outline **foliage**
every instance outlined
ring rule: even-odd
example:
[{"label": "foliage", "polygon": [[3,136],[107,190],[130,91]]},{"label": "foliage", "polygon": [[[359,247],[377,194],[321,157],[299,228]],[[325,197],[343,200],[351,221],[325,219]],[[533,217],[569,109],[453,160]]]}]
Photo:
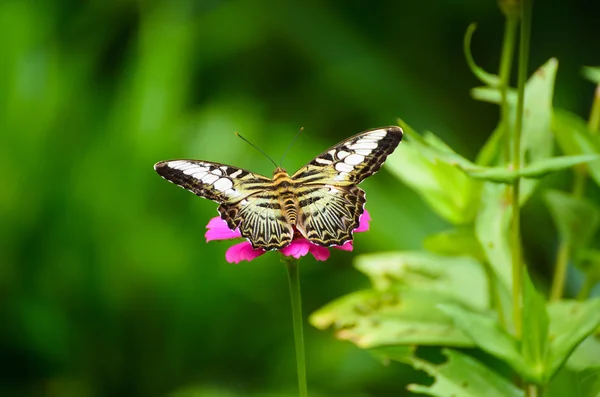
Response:
[{"label": "foliage", "polygon": [[[559,79],[542,78],[534,91],[545,101],[532,105],[552,128],[556,156],[537,141],[523,148],[525,166],[514,172],[506,168],[504,123],[499,123],[484,145],[497,109],[500,77],[471,92],[485,101],[471,101],[466,88],[476,85],[459,49],[465,26],[476,19],[482,29],[470,39],[482,71],[498,63],[494,43],[502,31],[496,3],[469,0],[428,2],[379,1],[368,5],[348,2],[194,1],[33,1],[0,1],[0,163],[4,171],[0,193],[0,353],[4,364],[0,384],[1,396],[101,397],[106,396],[296,396],[293,341],[285,272],[270,255],[237,266],[224,263],[225,243],[204,244],[205,223],[215,215],[215,204],[166,186],[151,168],[156,161],[171,158],[197,158],[228,163],[268,175],[273,171],[265,159],[234,136],[236,130],[278,159],[301,126],[305,128],[283,163],[292,172],[328,146],[364,129],[391,124],[399,115],[423,134],[404,126],[408,137],[381,172],[364,183],[373,220],[371,230],[355,237],[358,273],[348,264],[354,254],[335,252],[326,263],[301,262],[304,313],[316,311],[350,343],[333,343],[330,333],[305,328],[310,396],[384,397],[429,389],[444,394],[444,384],[477,392],[482,385],[466,378],[478,372],[500,393],[516,393],[511,370],[523,361],[540,363],[541,371],[529,374],[527,380],[551,377],[547,395],[564,396],[574,390],[598,390],[600,341],[587,335],[594,322],[594,300],[585,300],[600,277],[600,252],[594,225],[600,177],[596,128],[578,116],[588,109],[592,87],[576,73],[597,46],[594,36],[576,27],[594,24],[599,5],[566,1],[557,14],[552,7],[539,5],[531,61]],[[537,332],[525,348],[517,344],[511,328],[511,257],[507,235],[513,210],[507,190],[515,178],[523,178],[523,244],[536,287],[545,294],[556,240],[560,238],[559,262],[572,264],[566,283],[568,296],[581,295],[581,301],[555,299],[546,305],[548,326],[535,294],[536,315],[528,325]],[[494,346],[476,344],[464,326],[469,321],[484,322],[497,342],[511,346],[509,363],[493,355]],[[578,194],[564,191],[570,173],[555,170],[582,161],[574,170]],[[587,67],[584,76],[598,84],[598,68]],[[508,90],[511,112],[518,94]],[[370,353],[389,363],[383,367]]]},{"label": "foliage", "polygon": [[[396,156],[388,160],[387,167],[400,180],[416,191],[433,211],[453,225],[453,229],[425,238],[425,251],[363,255],[356,260],[356,268],[370,278],[372,287],[340,298],[312,314],[311,323],[319,329],[334,327],[338,338],[347,340],[383,359],[403,362],[428,373],[435,381],[429,386],[411,384],[409,390],[434,396],[537,396],[541,386],[549,396],[564,390],[561,372],[597,379],[600,369],[600,356],[576,365],[576,358],[598,342],[593,334],[600,328],[600,299],[586,296],[598,277],[598,256],[593,244],[600,221],[600,208],[584,196],[582,186],[589,175],[597,185],[600,150],[598,143],[600,108],[594,104],[589,124],[570,113],[552,106],[558,62],[553,58],[537,69],[524,86],[509,89],[507,75],[492,75],[476,65],[469,49],[475,26],[470,26],[465,37],[467,62],[475,75],[486,85],[472,90],[473,98],[500,105],[501,118],[495,131],[478,153],[476,161],[469,161],[428,130],[421,136],[401,119],[407,138]],[[514,246],[514,241],[520,242],[518,224],[521,209],[533,195],[542,193],[558,230],[560,245],[550,301],[537,290],[529,276],[529,270],[521,265],[521,249]],[[578,300],[562,299],[566,261],[572,261],[585,275],[587,283]],[[573,193],[542,187],[541,177],[571,168],[577,181]],[[434,364],[419,356],[414,346],[444,346],[445,364]],[[577,396],[592,396],[600,393],[599,382],[576,382]],[[522,389],[512,384],[510,377],[497,372],[498,361],[503,362],[524,382]],[[468,347],[479,349],[493,358],[483,362],[455,349]],[[586,76],[597,81],[597,69],[586,68]],[[565,155],[553,156],[555,141]],[[526,42],[527,30],[521,29],[521,48]],[[505,37],[504,47],[513,47],[510,34]],[[507,16],[507,29],[515,29],[511,16]],[[593,101],[600,104],[600,84]],[[530,23],[524,11],[522,25]],[[522,52],[519,67],[526,67]],[[514,277],[514,272],[522,272],[523,277]]]}]

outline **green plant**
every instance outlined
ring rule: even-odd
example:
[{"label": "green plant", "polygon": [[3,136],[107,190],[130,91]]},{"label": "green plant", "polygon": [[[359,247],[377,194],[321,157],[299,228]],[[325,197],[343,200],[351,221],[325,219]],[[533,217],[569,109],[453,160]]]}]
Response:
[{"label": "green plant", "polygon": [[[400,119],[407,138],[387,164],[388,170],[419,194],[431,209],[454,226],[451,230],[430,236],[424,241],[425,251],[381,253],[357,257],[356,267],[370,278],[373,288],[344,296],[313,313],[309,321],[317,328],[335,327],[338,338],[347,340],[385,360],[399,361],[425,371],[436,379],[431,386],[409,385],[410,391],[438,396],[515,396],[560,395],[567,382],[576,382],[576,386],[567,389],[574,395],[589,396],[600,394],[600,341],[592,336],[600,325],[600,299],[589,299],[590,290],[600,278],[600,253],[591,243],[600,223],[600,208],[584,196],[588,177],[600,186],[600,141],[597,134],[600,122],[600,68],[585,68],[585,75],[597,85],[589,122],[551,105],[558,61],[551,58],[527,80],[527,73],[532,7],[532,0],[500,2],[506,18],[505,32],[499,75],[487,73],[476,65],[470,52],[470,39],[476,27],[470,26],[465,37],[465,53],[470,69],[485,85],[471,90],[475,99],[496,104],[500,107],[500,122],[473,162],[464,158],[429,131],[421,136]],[[535,192],[542,195],[556,224],[560,239],[553,282],[548,299],[536,289],[525,264],[522,252],[520,219],[522,207]],[[540,177],[566,169],[574,171],[574,185],[571,193],[550,189],[540,190]],[[577,300],[562,299],[568,262],[581,269],[586,278]],[[442,346],[447,363],[434,364],[420,357],[417,346]],[[509,86],[511,68],[517,36],[519,36],[518,81],[516,90]],[[488,353],[486,363],[459,349],[476,348]],[[502,363],[511,368],[508,377],[498,373]],[[556,143],[564,155],[553,156]]]}]

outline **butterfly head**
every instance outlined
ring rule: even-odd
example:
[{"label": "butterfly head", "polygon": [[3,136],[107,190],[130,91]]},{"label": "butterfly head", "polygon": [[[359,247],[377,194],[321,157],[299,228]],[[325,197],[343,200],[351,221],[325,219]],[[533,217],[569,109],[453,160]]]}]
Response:
[{"label": "butterfly head", "polygon": [[289,180],[289,175],[286,170],[278,166],[279,167],[276,167],[273,173],[273,180],[275,180],[283,178],[288,178]]}]

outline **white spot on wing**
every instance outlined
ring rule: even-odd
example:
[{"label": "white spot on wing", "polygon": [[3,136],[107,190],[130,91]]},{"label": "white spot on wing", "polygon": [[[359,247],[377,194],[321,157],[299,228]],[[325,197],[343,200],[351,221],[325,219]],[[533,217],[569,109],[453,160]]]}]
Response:
[{"label": "white spot on wing", "polygon": [[230,176],[234,178],[236,178],[244,171],[240,170],[236,170],[238,171],[233,172]]},{"label": "white spot on wing", "polygon": [[184,174],[189,175],[190,175],[201,172],[205,173],[209,170],[205,167],[191,166],[193,167],[179,168]]},{"label": "white spot on wing", "polygon": [[208,184],[212,184],[219,179],[219,177],[215,175],[211,174],[208,174],[202,178],[202,182]]},{"label": "white spot on wing", "polygon": [[382,138],[386,136],[387,135],[387,131],[382,129],[383,130],[379,130],[373,131],[370,133],[369,132],[369,136],[376,136],[374,137]]},{"label": "white spot on wing", "polygon": [[378,145],[376,144],[378,143],[371,140],[361,139],[348,147],[354,150],[363,149],[376,149]]},{"label": "white spot on wing", "polygon": [[[337,181],[341,181],[345,180],[348,174],[345,172],[341,172],[336,175],[335,174],[334,180]],[[342,164],[344,163],[339,163]]]},{"label": "white spot on wing", "polygon": [[223,171],[221,169],[217,168],[211,171],[212,174],[216,175],[221,176],[223,175]]},{"label": "white spot on wing", "polygon": [[203,171],[198,171],[192,174],[191,175],[191,176],[198,179],[202,179],[203,177],[207,175],[207,173]]},{"label": "white spot on wing", "polygon": [[233,198],[234,198],[240,195],[240,192],[239,192],[234,189],[232,189],[230,188],[224,192],[228,197]]},{"label": "white spot on wing", "polygon": [[177,161],[173,161],[167,162],[167,165],[171,168],[179,169],[180,167],[188,165],[189,167],[190,163],[180,160],[175,160]]},{"label": "white spot on wing", "polygon": [[359,149],[355,150],[355,153],[364,156],[366,156],[372,153],[372,150],[368,149]]},{"label": "white spot on wing", "polygon": [[214,183],[214,187],[218,190],[223,192],[231,188],[232,188],[233,184],[232,181],[227,178],[220,178]]},{"label": "white spot on wing", "polygon": [[320,158],[316,158],[315,160],[316,162],[321,164],[328,165],[332,163],[333,162],[327,159]]},{"label": "white spot on wing", "polygon": [[337,158],[339,159],[343,159],[347,156],[351,154],[352,153],[342,150],[341,150],[337,152]]},{"label": "white spot on wing", "polygon": [[364,156],[357,154],[351,154],[344,159],[344,163],[351,165],[355,165],[359,164],[364,160]]},{"label": "white spot on wing", "polygon": [[353,169],[354,168],[350,165],[343,162],[342,162],[335,164],[335,168],[337,171],[344,172],[351,172]]}]

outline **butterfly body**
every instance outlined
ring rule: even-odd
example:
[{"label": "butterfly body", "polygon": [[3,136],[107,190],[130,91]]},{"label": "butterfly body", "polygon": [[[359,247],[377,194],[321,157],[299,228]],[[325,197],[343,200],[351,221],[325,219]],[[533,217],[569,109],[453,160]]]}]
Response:
[{"label": "butterfly body", "polygon": [[200,196],[220,203],[218,211],[231,230],[239,229],[242,236],[250,242],[253,247],[267,250],[280,249],[290,244],[296,233],[318,245],[325,246],[341,245],[352,240],[353,230],[357,228],[360,215],[364,212],[365,192],[356,185],[377,171],[402,138],[402,130],[397,127],[387,127],[358,134],[332,147],[290,176],[284,169],[277,167],[270,178],[228,165],[198,160],[179,160],[163,161],[156,164],[155,169],[162,177]]}]

